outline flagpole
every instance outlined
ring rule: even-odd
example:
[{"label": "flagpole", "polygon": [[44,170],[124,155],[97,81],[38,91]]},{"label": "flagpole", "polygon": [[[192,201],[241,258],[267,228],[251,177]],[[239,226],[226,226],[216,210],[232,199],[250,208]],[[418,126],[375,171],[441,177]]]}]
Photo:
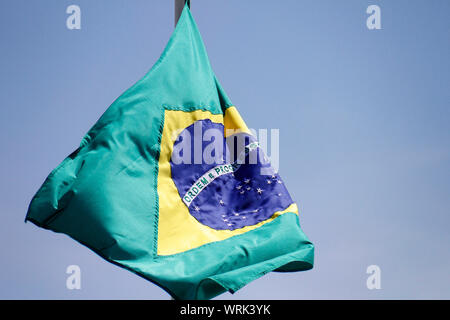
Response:
[{"label": "flagpole", "polygon": [[175,16],[174,14],[175,22],[175,27],[177,23],[184,7],[186,0],[174,0],[175,4],[174,6],[175,8],[175,12],[174,10]]}]

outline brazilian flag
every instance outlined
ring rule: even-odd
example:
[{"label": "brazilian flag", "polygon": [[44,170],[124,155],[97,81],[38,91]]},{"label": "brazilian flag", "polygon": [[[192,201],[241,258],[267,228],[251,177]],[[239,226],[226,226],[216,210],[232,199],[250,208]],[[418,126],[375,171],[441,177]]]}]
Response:
[{"label": "brazilian flag", "polygon": [[219,84],[211,68],[201,36],[186,4],[177,26],[161,57],[147,74],[118,98],[107,110],[83,138],[79,147],[51,172],[32,200],[26,218],[37,226],[68,235],[108,261],[127,269],[158,285],[176,299],[210,299],[226,291],[233,293],[248,283],[271,271],[302,271],[313,267],[314,248],[299,226],[298,209],[280,177],[272,168],[255,138]]}]

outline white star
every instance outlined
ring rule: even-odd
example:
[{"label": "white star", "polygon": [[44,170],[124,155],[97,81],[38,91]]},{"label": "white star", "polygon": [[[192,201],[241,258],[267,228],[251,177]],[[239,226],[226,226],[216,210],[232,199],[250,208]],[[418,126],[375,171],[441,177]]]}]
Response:
[{"label": "white star", "polygon": [[251,190],[251,187],[247,187],[246,190]]},{"label": "white star", "polygon": [[251,212],[256,213],[259,211],[259,210],[260,209],[256,209]]},{"label": "white star", "polygon": [[267,184],[271,184],[273,182],[271,180],[267,180]]},{"label": "white star", "polygon": [[251,180],[249,179],[245,179],[244,182],[245,183],[247,184],[250,183]]},{"label": "white star", "polygon": [[235,188],[238,190],[239,190],[243,187],[240,185]]},{"label": "white star", "polygon": [[224,223],[225,222],[229,221],[227,219],[223,219]]},{"label": "white star", "polygon": [[276,195],[280,196],[283,194],[279,193]]},{"label": "white star", "polygon": [[240,194],[244,194],[245,192],[243,189],[240,193]]},{"label": "white star", "polygon": [[239,213],[234,213],[235,216],[239,216]]},{"label": "white star", "polygon": [[244,216],[242,216],[242,219],[246,219],[246,217]]},{"label": "white star", "polygon": [[258,194],[262,194],[263,190],[259,188],[257,188],[257,192]]},{"label": "white star", "polygon": [[273,175],[271,176],[273,180],[274,179],[276,178],[276,175]]},{"label": "white star", "polygon": [[201,209],[199,207],[195,206],[194,209],[195,211],[199,211]]},{"label": "white star", "polygon": [[232,226],[231,222],[230,224],[229,222],[228,226]]},{"label": "white star", "polygon": [[224,205],[224,201],[222,199],[218,202],[222,205]]},{"label": "white star", "polygon": [[281,180],[277,180],[278,183],[281,184],[282,184],[282,181]]}]

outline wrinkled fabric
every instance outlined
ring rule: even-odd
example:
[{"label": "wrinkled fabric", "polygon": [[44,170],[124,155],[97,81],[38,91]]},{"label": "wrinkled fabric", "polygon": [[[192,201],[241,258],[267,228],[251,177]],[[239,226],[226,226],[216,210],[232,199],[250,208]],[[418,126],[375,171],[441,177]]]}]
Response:
[{"label": "wrinkled fabric", "polygon": [[[79,147],[52,171],[31,201],[26,218],[37,226],[67,235],[89,248],[108,261],[133,272],[161,287],[176,299],[210,299],[226,291],[234,292],[253,280],[271,271],[299,271],[313,268],[314,247],[301,229],[296,207],[278,175],[264,176],[255,172],[268,163],[261,161],[252,166],[242,166],[232,174],[223,174],[208,185],[188,208],[182,201],[183,194],[196,178],[202,175],[210,167],[180,166],[168,162],[162,163],[161,153],[173,145],[161,145],[162,136],[169,120],[167,111],[180,111],[180,117],[196,116],[199,109],[216,122],[212,126],[237,123],[243,126],[242,121],[223,117],[233,106],[218,82],[211,68],[202,40],[188,7],[186,5],[175,30],[160,58],[149,72],[115,101],[83,138]],[[159,184],[163,167],[174,175],[166,177],[171,185]],[[173,202],[180,211],[173,212],[163,208]],[[180,226],[185,222],[195,231],[185,230]],[[172,222],[176,214],[181,214],[184,220]],[[164,187],[173,187],[171,192],[163,193]],[[246,219],[238,218],[234,213],[246,215]],[[265,189],[261,194],[255,193],[256,188]],[[240,194],[243,187],[247,197]],[[179,247],[171,248],[173,242]]]}]

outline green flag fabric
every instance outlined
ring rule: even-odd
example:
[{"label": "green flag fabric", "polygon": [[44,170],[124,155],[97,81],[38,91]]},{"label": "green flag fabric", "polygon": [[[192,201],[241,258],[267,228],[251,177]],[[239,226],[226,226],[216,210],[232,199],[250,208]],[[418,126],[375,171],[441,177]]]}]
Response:
[{"label": "green flag fabric", "polygon": [[255,138],[219,84],[212,70],[201,38],[187,4],[174,32],[162,55],[149,72],[115,101],[83,138],[79,147],[52,171],[31,201],[26,219],[43,228],[66,234],[89,248],[108,261],[127,269],[158,285],[176,299],[209,299],[227,291],[234,292],[253,280],[271,271],[302,271],[313,267],[314,247],[300,228],[298,210],[280,176],[272,168]]}]

